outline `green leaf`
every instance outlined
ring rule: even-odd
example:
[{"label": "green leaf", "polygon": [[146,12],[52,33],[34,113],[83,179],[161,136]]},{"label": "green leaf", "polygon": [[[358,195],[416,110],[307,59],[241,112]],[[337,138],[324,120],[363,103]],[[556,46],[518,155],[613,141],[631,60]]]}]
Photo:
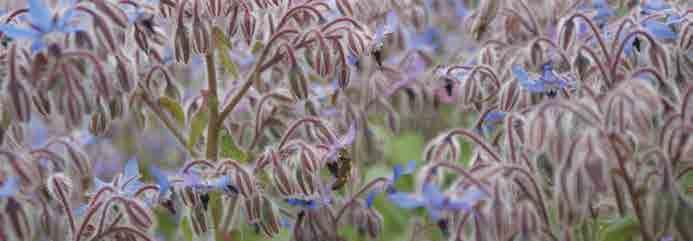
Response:
[{"label": "green leaf", "polygon": [[180,104],[176,101],[166,96],[161,96],[158,101],[159,105],[163,107],[182,127],[185,123],[185,115],[183,110]]},{"label": "green leaf", "polygon": [[223,32],[219,28],[215,26],[212,30],[213,35],[215,40],[219,55],[220,61],[227,72],[232,75],[233,79],[239,79],[239,73],[237,65],[233,61],[230,57],[228,52],[232,49],[232,45],[227,39]]},{"label": "green leaf", "polygon": [[255,41],[251,49],[251,53],[254,55],[257,55],[259,51],[263,49],[264,48],[264,44],[260,41]]},{"label": "green leaf", "polygon": [[183,234],[184,240],[189,241],[193,241],[193,237],[194,237],[191,226],[191,224],[187,216],[184,216],[182,220],[180,226],[181,230]]},{"label": "green leaf", "polygon": [[208,111],[204,109],[199,110],[194,116],[192,121],[191,122],[191,127],[189,139],[189,143],[188,144],[191,148],[195,146],[201,137],[206,126],[207,126],[208,120]]},{"label": "green leaf", "polygon": [[221,140],[220,141],[220,156],[223,158],[228,158],[243,162],[243,161],[247,161],[248,157],[247,153],[246,153],[239,148],[238,147],[230,134],[227,130],[223,130],[220,136]]},{"label": "green leaf", "polygon": [[424,146],[424,140],[422,136],[418,134],[414,133],[405,133],[394,137],[386,146],[386,158],[392,161],[392,164],[406,164],[410,160],[415,160],[420,159]]},{"label": "green leaf", "polygon": [[177,229],[177,225],[175,221],[175,217],[166,210],[161,208],[155,208],[154,211],[157,221],[157,225],[156,229],[158,233],[162,234],[165,238],[165,240],[173,240],[175,237]]},{"label": "green leaf", "polygon": [[209,207],[211,215],[214,225],[214,227],[218,227],[221,219],[222,211],[222,197],[221,193],[217,192],[213,192],[209,193]]},{"label": "green leaf", "polygon": [[637,219],[632,216],[627,216],[623,218],[618,218],[605,221],[600,227],[601,231],[601,241],[623,241],[632,240],[637,235],[639,228],[639,223]]}]

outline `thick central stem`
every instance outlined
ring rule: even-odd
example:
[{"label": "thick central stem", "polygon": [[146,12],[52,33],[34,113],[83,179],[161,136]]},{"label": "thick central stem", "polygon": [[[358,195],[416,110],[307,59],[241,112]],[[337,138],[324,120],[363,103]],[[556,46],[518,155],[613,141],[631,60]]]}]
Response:
[{"label": "thick central stem", "polygon": [[208,86],[207,101],[209,112],[209,116],[207,133],[206,152],[206,159],[213,161],[218,160],[218,142],[221,123],[219,120],[219,99],[218,97],[216,71],[214,60],[214,52],[212,51],[205,56],[208,78]]}]

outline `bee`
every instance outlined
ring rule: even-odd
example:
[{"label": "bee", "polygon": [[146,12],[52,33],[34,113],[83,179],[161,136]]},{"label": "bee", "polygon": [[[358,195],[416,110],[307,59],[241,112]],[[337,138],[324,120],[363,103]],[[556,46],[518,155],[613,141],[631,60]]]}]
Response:
[{"label": "bee", "polygon": [[344,148],[339,148],[338,153],[336,160],[332,162],[328,162],[327,165],[328,169],[332,176],[336,178],[336,180],[332,186],[332,190],[337,190],[342,188],[347,182],[350,178],[351,170],[352,168],[351,159],[349,156],[348,151]]}]

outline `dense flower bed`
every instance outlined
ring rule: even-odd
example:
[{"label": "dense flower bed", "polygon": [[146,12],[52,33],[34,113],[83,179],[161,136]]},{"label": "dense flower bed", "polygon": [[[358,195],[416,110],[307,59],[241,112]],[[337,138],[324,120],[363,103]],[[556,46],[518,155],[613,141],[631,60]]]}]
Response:
[{"label": "dense flower bed", "polygon": [[0,240],[132,240],[476,240],[693,240],[693,4],[689,1],[641,0],[60,0],[25,0],[0,5]]}]

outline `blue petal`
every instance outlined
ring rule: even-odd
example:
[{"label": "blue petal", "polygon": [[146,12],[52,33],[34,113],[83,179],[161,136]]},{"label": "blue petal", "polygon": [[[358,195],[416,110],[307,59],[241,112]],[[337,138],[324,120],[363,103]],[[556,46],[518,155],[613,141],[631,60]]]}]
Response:
[{"label": "blue petal", "polygon": [[125,179],[122,181],[128,181],[129,179],[138,177],[140,174],[138,163],[138,159],[133,158],[129,160],[128,161],[124,169],[123,178]]},{"label": "blue petal", "polygon": [[393,168],[393,177],[392,181],[393,183],[397,181],[401,176],[411,174],[416,168],[416,161],[414,160],[409,160],[406,167],[404,167],[400,164],[396,164]]},{"label": "blue petal", "polygon": [[649,30],[656,38],[661,39],[675,39],[676,37],[676,33],[671,30],[672,29],[668,26],[662,23],[655,21],[648,21],[644,23],[645,28]]},{"label": "blue petal", "polygon": [[19,178],[15,176],[9,176],[4,182],[2,186],[0,186],[0,198],[12,197],[16,195],[16,194],[19,190]]},{"label": "blue petal", "polygon": [[395,30],[399,23],[399,19],[395,11],[391,10],[392,11],[389,11],[386,17],[386,23],[390,30]]},{"label": "blue petal", "polygon": [[2,24],[4,25],[0,25],[0,32],[3,32],[3,34],[14,39],[21,39],[26,38],[33,39],[38,38],[42,35],[40,33],[32,29],[29,29],[19,28],[13,25],[9,24]]},{"label": "blue petal", "polygon": [[155,180],[159,186],[159,197],[163,197],[167,192],[170,187],[170,183],[167,176],[156,166],[152,165],[150,169],[151,169],[151,173],[155,179]]},{"label": "blue petal", "polygon": [[666,10],[672,8],[668,4],[661,0],[647,0],[643,5],[643,10],[647,12],[648,13],[653,13],[651,12]]},{"label": "blue petal", "polygon": [[372,206],[374,202],[375,198],[379,192],[375,191],[370,191],[366,198],[366,207],[368,208],[372,207]]},{"label": "blue petal", "polygon": [[470,211],[476,203],[486,197],[486,194],[480,190],[476,188],[465,191],[461,199],[449,201],[448,208],[458,210]]},{"label": "blue petal", "polygon": [[44,3],[43,0],[28,0],[29,14],[30,15],[32,24],[38,27],[41,31],[45,32],[49,32],[52,28],[52,15],[48,8]]},{"label": "blue petal", "polygon": [[83,204],[78,207],[74,209],[73,210],[73,214],[77,216],[77,217],[81,217],[85,214],[88,209],[88,205],[87,204]]},{"label": "blue petal", "polygon": [[184,186],[196,186],[200,184],[201,184],[201,180],[197,174],[193,173],[187,173],[185,174],[184,175]]},{"label": "blue petal", "polygon": [[292,206],[304,207],[305,208],[314,209],[318,207],[316,201],[312,200],[306,200],[295,198],[287,198],[286,200],[287,204],[291,205]]},{"label": "blue petal", "polygon": [[389,194],[388,195],[388,199],[399,207],[408,209],[422,207],[424,204],[423,200],[420,198],[411,194],[402,192],[394,192]]},{"label": "blue petal", "polygon": [[500,121],[505,117],[506,113],[502,111],[492,111],[488,113],[487,113],[485,117],[484,118],[484,122],[496,122]]},{"label": "blue petal", "polygon": [[46,47],[46,45],[44,41],[42,39],[38,38],[39,39],[36,39],[32,42],[31,49],[32,52],[36,52],[41,50]]},{"label": "blue petal", "polygon": [[128,182],[126,186],[123,189],[124,192],[129,195],[134,195],[134,193],[144,186],[144,185],[145,184],[140,181],[135,179]]},{"label": "blue petal", "polygon": [[93,180],[94,182],[94,190],[98,190],[104,187],[109,186],[110,186],[110,183],[105,182],[98,178],[99,177],[94,176]]},{"label": "blue petal", "polygon": [[514,75],[520,82],[529,81],[529,75],[526,70],[525,70],[521,67],[518,65],[513,65],[511,69]]},{"label": "blue petal", "polygon": [[413,47],[414,48],[430,47],[436,49],[438,46],[437,42],[441,37],[440,31],[437,28],[433,27],[428,27],[427,30],[420,34],[416,36],[416,39],[414,40]]},{"label": "blue petal", "polygon": [[74,27],[70,27],[69,25],[71,20],[76,16],[77,12],[73,9],[69,9],[58,19],[57,26],[58,30],[65,33],[69,33],[77,31],[78,29]]},{"label": "blue petal", "polygon": [[231,180],[229,176],[227,175],[226,175],[210,180],[210,186],[211,186],[218,190],[226,190],[230,185],[231,187]]},{"label": "blue petal", "polygon": [[466,17],[468,14],[468,9],[465,7],[463,2],[461,1],[456,1],[455,10],[456,13],[458,17]]},{"label": "blue petal", "polygon": [[438,186],[433,183],[426,183],[423,188],[422,192],[427,204],[437,208],[441,208],[445,200],[445,197]]}]

